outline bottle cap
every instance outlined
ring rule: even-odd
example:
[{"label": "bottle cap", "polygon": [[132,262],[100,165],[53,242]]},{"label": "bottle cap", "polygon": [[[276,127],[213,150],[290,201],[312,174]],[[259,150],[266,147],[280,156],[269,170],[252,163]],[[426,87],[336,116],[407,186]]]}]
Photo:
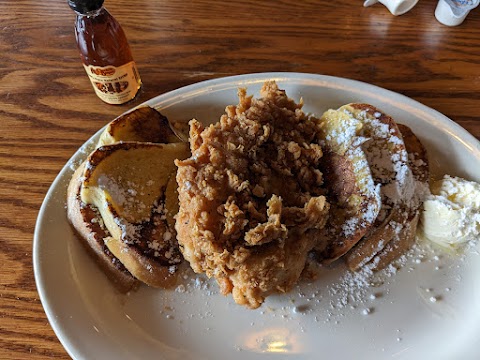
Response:
[{"label": "bottle cap", "polygon": [[84,14],[97,10],[101,8],[104,2],[104,0],[68,0],[68,4],[74,11],[79,13]]}]

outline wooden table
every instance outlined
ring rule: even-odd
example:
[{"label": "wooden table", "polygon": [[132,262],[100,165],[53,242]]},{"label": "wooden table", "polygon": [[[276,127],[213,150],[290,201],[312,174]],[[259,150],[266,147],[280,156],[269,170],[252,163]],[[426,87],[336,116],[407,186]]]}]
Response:
[{"label": "wooden table", "polygon": [[315,1],[219,1],[107,0],[105,5],[122,24],[127,34],[144,83],[141,93],[133,102],[120,106],[107,105],[97,98],[81,65],[75,43],[73,28],[74,14],[63,0],[42,1],[26,0],[0,0],[0,311],[0,359],[69,358],[48,323],[35,286],[32,263],[32,243],[36,217],[47,190],[59,171],[77,149],[103,125],[126,110],[150,98],[182,86],[208,79],[245,73],[279,71],[318,73],[365,81],[409,96],[443,113],[480,138],[480,10],[473,10],[461,27],[451,28],[442,25],[434,18],[435,0],[421,0],[411,12],[395,18],[380,4],[365,9],[360,0]]}]

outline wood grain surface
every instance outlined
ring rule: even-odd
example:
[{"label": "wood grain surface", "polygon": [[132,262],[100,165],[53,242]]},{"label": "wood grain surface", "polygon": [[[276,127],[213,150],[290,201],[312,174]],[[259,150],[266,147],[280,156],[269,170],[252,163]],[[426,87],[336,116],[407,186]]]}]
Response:
[{"label": "wood grain surface", "polygon": [[0,314],[0,359],[26,359],[69,358],[48,323],[35,286],[32,262],[32,244],[36,218],[46,192],[60,170],[76,150],[103,125],[126,110],[157,95],[198,81],[232,75],[257,72],[284,71],[325,74],[365,81],[406,95],[443,113],[480,138],[480,9],[473,10],[461,26],[450,28],[440,24],[434,17],[436,0],[421,0],[413,10],[402,16],[394,17],[380,4],[364,9],[360,0],[312,1],[223,1],[107,0],[105,5],[124,27],[144,84],[140,94],[134,101],[122,106],[107,105],[96,97],[80,62],[73,31],[74,14],[63,0],[38,1],[30,0],[0,0]]}]

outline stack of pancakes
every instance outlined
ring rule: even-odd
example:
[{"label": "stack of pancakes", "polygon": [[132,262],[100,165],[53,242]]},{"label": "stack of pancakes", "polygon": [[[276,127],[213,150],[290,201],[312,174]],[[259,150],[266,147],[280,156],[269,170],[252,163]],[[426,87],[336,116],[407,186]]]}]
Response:
[{"label": "stack of pancakes", "polygon": [[420,208],[424,197],[428,192],[429,169],[426,151],[419,140],[407,126],[398,124],[390,117],[371,105],[365,104],[348,104],[336,110],[329,110],[323,115],[324,127],[321,135],[325,152],[322,170],[326,179],[325,184],[329,191],[327,198],[332,206],[328,223],[321,236],[328,239],[326,247],[317,247],[316,252],[322,262],[328,264],[343,256],[350,270],[357,270],[367,265],[373,270],[381,270],[404,253],[414,243]]},{"label": "stack of pancakes", "polygon": [[114,120],[104,130],[96,147],[74,173],[67,190],[67,215],[78,237],[87,250],[108,277],[121,292],[127,292],[142,283],[155,287],[169,287],[175,283],[175,268],[183,259],[176,239],[174,215],[178,212],[178,199],[174,160],[189,157],[188,145],[182,142],[170,127],[166,118],[154,109],[149,107],[141,107]]}]

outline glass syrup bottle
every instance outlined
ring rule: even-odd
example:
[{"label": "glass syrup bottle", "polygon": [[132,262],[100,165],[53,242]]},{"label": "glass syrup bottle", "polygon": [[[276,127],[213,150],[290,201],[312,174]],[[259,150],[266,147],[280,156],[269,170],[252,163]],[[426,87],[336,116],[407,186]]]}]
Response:
[{"label": "glass syrup bottle", "polygon": [[68,0],[68,4],[76,12],[75,31],[77,44],[84,67],[98,97],[108,104],[122,104],[135,98],[141,86],[141,80],[126,37],[121,25],[103,6],[104,0]]}]

